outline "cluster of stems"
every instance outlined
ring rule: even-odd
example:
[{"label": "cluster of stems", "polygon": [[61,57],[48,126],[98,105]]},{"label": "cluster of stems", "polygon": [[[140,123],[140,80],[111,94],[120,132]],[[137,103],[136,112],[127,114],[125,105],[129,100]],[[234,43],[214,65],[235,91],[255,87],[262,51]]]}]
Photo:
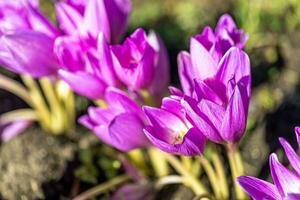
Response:
[{"label": "cluster of stems", "polygon": [[22,120],[35,121],[39,123],[43,130],[49,133],[56,134],[56,135],[66,133],[74,128],[75,124],[75,98],[71,89],[63,81],[55,79],[51,80],[51,77],[46,77],[36,80],[30,76],[22,75],[21,78],[24,85],[12,79],[2,75],[0,75],[0,88],[13,93],[27,103],[30,108],[14,110],[6,113],[1,116],[2,123],[12,123],[16,121]]}]

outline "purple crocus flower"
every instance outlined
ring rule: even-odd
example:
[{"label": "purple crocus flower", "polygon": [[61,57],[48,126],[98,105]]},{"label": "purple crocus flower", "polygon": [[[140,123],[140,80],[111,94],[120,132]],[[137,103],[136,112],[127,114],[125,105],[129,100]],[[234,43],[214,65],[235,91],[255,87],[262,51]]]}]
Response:
[{"label": "purple crocus flower", "polygon": [[[126,39],[122,45],[112,45],[113,59],[113,64],[119,79],[131,90],[135,91],[151,89],[153,92],[154,88],[160,86],[158,94],[162,90],[160,89],[166,90],[167,83],[169,82],[169,65],[167,57],[165,48],[162,43],[160,39],[153,33],[148,37],[143,29],[137,29],[130,37]],[[156,93],[155,91],[152,93]]]},{"label": "purple crocus flower", "polygon": [[100,108],[90,107],[88,111],[88,115],[83,116],[79,119],[80,123],[90,129],[104,142],[122,151],[129,151],[137,148],[141,148],[149,146],[149,142],[143,132],[143,129],[147,122],[146,118],[140,106],[133,100],[127,96],[127,94],[117,89],[112,88],[108,88],[105,95],[105,99],[108,104],[108,108]]},{"label": "purple crocus flower", "polygon": [[130,0],[96,0],[78,1],[71,0],[64,2],[60,2],[56,4],[56,11],[58,20],[61,28],[66,34],[70,35],[79,34],[85,36],[91,36],[95,39],[98,35],[102,31],[107,41],[115,43],[119,41],[120,36],[125,32],[127,24],[128,17],[131,10],[131,4]]},{"label": "purple crocus flower", "polygon": [[151,124],[145,127],[145,134],[154,145],[161,150],[169,153],[190,156],[198,155],[202,153],[204,148],[205,142],[205,138],[201,131],[195,127],[193,127],[185,117],[184,109],[180,103],[180,98],[174,97],[168,97],[163,99],[161,108],[148,107],[146,106],[144,107],[144,111],[148,118]]},{"label": "purple crocus flower", "polygon": [[32,122],[27,120],[21,120],[7,123],[3,123],[1,120],[1,116],[0,118],[0,140],[4,142],[6,142],[18,135],[20,134],[32,124]]},{"label": "purple crocus flower", "polygon": [[[283,147],[291,165],[294,169],[290,170],[284,166],[279,162],[277,157],[275,153],[271,153],[269,160],[271,172],[271,175],[273,179],[273,184],[257,178],[249,176],[242,176],[238,178],[238,181],[241,186],[253,199],[258,200],[264,199],[275,200],[280,200],[278,199],[287,200],[295,200],[300,199],[300,158],[296,152],[286,140],[280,137],[280,142]],[[300,145],[300,128],[296,126],[295,130],[299,147]]]},{"label": "purple crocus flower", "polygon": [[1,1],[0,5],[0,64],[4,67],[14,72],[24,74],[29,74],[34,77],[37,77],[55,74],[58,67],[58,64],[53,53],[53,47],[54,39],[59,35],[59,31],[42,15],[38,8],[38,2],[31,0],[20,0],[16,1]]},{"label": "purple crocus flower", "polygon": [[243,134],[246,126],[247,116],[249,104],[251,82],[249,58],[246,53],[236,47],[232,47],[223,57],[219,64],[217,73],[214,77],[208,78],[203,80],[199,78],[194,80],[194,91],[192,97],[185,95],[181,102],[186,109],[187,117],[192,124],[196,127],[210,140],[217,143],[221,143],[225,142],[230,143],[237,143]]},{"label": "purple crocus flower", "polygon": [[87,97],[91,99],[100,99],[104,97],[105,89],[109,86],[118,87],[122,87],[122,85],[116,76],[112,60],[111,50],[102,33],[100,33],[98,37],[98,44],[92,44],[88,41],[79,37],[74,36],[70,36],[60,37],[56,40],[55,45],[54,51],[58,58],[62,67],[59,71],[59,77],[69,84],[72,89],[79,94]]},{"label": "purple crocus flower", "polygon": [[190,53],[183,51],[179,53],[178,57],[179,75],[182,87],[185,94],[191,96],[193,92],[194,88],[193,81],[195,77],[202,80],[212,77],[217,73],[219,65],[218,64],[226,52],[232,47],[236,47],[242,50],[247,40],[248,36],[242,30],[238,30],[234,22],[228,14],[224,14],[220,19],[214,33],[210,27],[206,27],[202,33],[191,38],[190,43]]},{"label": "purple crocus flower", "polygon": [[53,39],[44,34],[40,32],[28,30],[20,31],[10,34],[2,35],[0,38],[0,64],[6,68],[14,72],[22,74],[28,74],[34,77],[38,77],[55,74],[58,68],[58,63],[53,53]]}]

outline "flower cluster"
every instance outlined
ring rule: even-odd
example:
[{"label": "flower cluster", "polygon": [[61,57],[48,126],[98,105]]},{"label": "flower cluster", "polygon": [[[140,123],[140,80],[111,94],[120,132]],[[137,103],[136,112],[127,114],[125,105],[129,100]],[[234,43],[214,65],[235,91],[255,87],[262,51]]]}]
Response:
[{"label": "flower cluster", "polygon": [[180,53],[178,57],[179,73],[183,92],[175,88],[171,88],[171,96],[164,99],[161,108],[153,108],[145,107],[144,110],[151,124],[145,128],[145,133],[153,144],[162,150],[171,153],[186,155],[197,155],[202,153],[206,138],[216,143],[228,143],[233,145],[239,141],[245,130],[249,103],[251,83],[250,65],[248,55],[241,50],[246,40],[246,35],[242,31],[237,29],[232,19],[229,15],[222,15],[214,33],[210,27],[206,27],[202,34],[192,37],[190,43],[190,53],[184,51]]},{"label": "flower cluster", "polygon": [[[284,138],[279,138],[279,140],[291,165],[294,170],[290,170],[279,162],[276,154],[272,153],[269,158],[269,162],[271,171],[271,175],[274,182],[274,184],[259,179],[254,177],[248,176],[242,176],[237,179],[239,183],[250,196],[254,199],[268,199],[272,200],[283,199],[295,200],[300,198],[300,157],[288,142]],[[300,148],[300,127],[296,127],[295,132],[298,144],[298,148]]]}]

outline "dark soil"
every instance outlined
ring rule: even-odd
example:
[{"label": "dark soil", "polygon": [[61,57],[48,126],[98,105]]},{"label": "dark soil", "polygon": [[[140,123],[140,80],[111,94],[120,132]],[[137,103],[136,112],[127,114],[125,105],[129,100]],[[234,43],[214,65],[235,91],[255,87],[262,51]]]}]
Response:
[{"label": "dark soil", "polygon": [[12,199],[16,200],[20,199],[24,200],[29,199],[60,199],[67,196],[73,181],[72,178],[72,174],[67,174],[71,166],[72,169],[72,163],[70,163],[74,158],[76,146],[64,137],[51,136],[39,130],[30,129],[21,135],[2,145],[0,151],[0,188],[2,199]]}]

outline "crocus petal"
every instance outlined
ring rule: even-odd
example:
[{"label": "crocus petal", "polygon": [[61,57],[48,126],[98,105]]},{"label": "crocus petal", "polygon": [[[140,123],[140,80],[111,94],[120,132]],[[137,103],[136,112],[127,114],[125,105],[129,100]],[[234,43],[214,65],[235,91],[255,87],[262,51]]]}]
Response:
[{"label": "crocus petal", "polygon": [[136,88],[144,88],[149,87],[153,80],[155,68],[154,62],[155,52],[153,48],[150,45],[146,47],[145,52],[142,59],[140,63],[137,67],[137,69],[134,75],[135,75],[135,80],[136,81],[132,82],[131,87]]},{"label": "crocus petal", "polygon": [[190,123],[196,127],[210,140],[217,143],[221,143],[223,140],[221,136],[217,127],[221,124],[222,115],[224,115],[224,110],[222,107],[207,100],[202,100],[199,104],[193,99],[189,97],[185,96],[183,100],[182,99],[182,104],[186,110],[187,118],[190,122]]},{"label": "crocus petal", "polygon": [[240,139],[243,134],[245,130],[247,117],[248,105],[247,98],[246,94],[242,93],[245,92],[245,88],[241,88],[238,86],[236,86],[233,94],[230,100],[229,101],[222,123],[221,128],[221,133],[224,140],[232,142],[236,142]]},{"label": "crocus petal", "polygon": [[85,29],[95,37],[97,37],[99,32],[103,32],[107,41],[111,41],[111,33],[109,21],[109,13],[107,13],[106,6],[107,0],[100,0],[102,1],[96,0],[89,0],[87,4],[86,9],[84,15],[84,23]]},{"label": "crocus petal", "polygon": [[279,140],[285,151],[286,156],[288,157],[289,161],[292,166],[297,172],[300,176],[300,158],[291,146],[285,139],[281,138],[279,138]]},{"label": "crocus petal", "polygon": [[295,127],[295,132],[298,145],[299,150],[300,148],[300,127]]},{"label": "crocus petal", "polygon": [[165,97],[162,101],[162,103],[161,108],[170,112],[177,116],[183,120],[185,119],[185,115],[183,106],[181,104],[180,100],[168,97]]},{"label": "crocus petal", "polygon": [[81,116],[78,120],[78,122],[87,128],[91,130],[93,130],[93,129],[97,124],[88,116],[90,115],[83,115],[85,116]]},{"label": "crocus petal", "polygon": [[71,88],[76,92],[81,95],[85,96],[92,99],[96,99],[103,98],[105,90],[107,86],[104,82],[95,76],[91,74],[85,72],[79,71],[74,73],[63,70],[59,70],[59,75],[61,79],[68,83]]},{"label": "crocus petal", "polygon": [[201,99],[204,99],[212,101],[220,105],[222,105],[223,104],[221,99],[219,97],[215,92],[215,91],[210,88],[205,82],[200,79],[194,79],[195,90],[196,96],[197,94],[198,101],[201,101]]},{"label": "crocus petal", "polygon": [[297,175],[290,171],[279,162],[275,153],[274,153],[270,155],[270,160],[269,158],[271,173],[272,177],[275,184],[281,196],[286,196],[290,193],[300,193],[300,179]]},{"label": "crocus petal", "polygon": [[81,28],[84,23],[83,24],[83,19],[79,12],[69,5],[63,2],[58,2],[60,3],[56,3],[56,12],[59,24],[61,29],[65,31],[67,33],[71,35],[81,30]]},{"label": "crocus petal", "polygon": [[179,53],[178,58],[178,71],[181,85],[183,90],[186,95],[191,96],[194,90],[194,85],[193,81],[195,74],[193,70],[195,68],[193,68],[190,56],[188,53],[188,52],[183,51]]},{"label": "crocus petal", "polygon": [[215,30],[217,34],[221,32],[223,28],[224,29],[225,29],[231,32],[232,31],[235,29],[236,29],[236,25],[234,21],[230,15],[228,14],[223,14],[220,18],[217,24],[216,29],[217,30]]},{"label": "crocus petal", "polygon": [[155,194],[155,189],[154,185],[147,183],[137,183],[133,184],[127,184],[118,189],[112,197],[111,200],[123,200],[121,199],[128,200],[142,200],[151,199]]},{"label": "crocus petal", "polygon": [[277,200],[281,199],[281,197],[276,188],[273,184],[267,182],[254,177],[248,176],[242,176],[237,178],[237,180],[241,187],[255,200],[261,200],[265,199],[272,200]]},{"label": "crocus petal", "polygon": [[69,36],[66,36],[62,37],[58,37],[55,41],[54,48],[54,52],[58,59],[60,63],[62,68],[72,72],[77,72],[75,71],[83,70],[85,66],[85,60],[83,57],[83,52],[84,50],[78,38],[76,37]]},{"label": "crocus petal", "polygon": [[156,56],[155,71],[153,80],[150,87],[149,88],[150,93],[156,98],[156,101],[160,101],[162,97],[163,97],[167,90],[167,88],[170,82],[170,67],[168,55],[167,50],[161,38],[153,31],[151,31],[148,36],[148,41],[152,47],[153,47],[156,52]]},{"label": "crocus petal", "polygon": [[122,151],[129,151],[138,148],[146,147],[149,146],[149,143],[143,132],[144,124],[142,120],[135,114],[133,113],[122,113],[113,119],[109,126],[109,133],[111,137],[112,140],[114,140],[114,147]]},{"label": "crocus petal", "polygon": [[112,87],[108,87],[110,88],[107,88],[105,96],[106,101],[109,102],[110,108],[117,110],[120,112],[130,112],[134,113],[140,117],[141,119],[145,119],[144,114],[140,106],[124,92],[118,89]]},{"label": "crocus petal", "polygon": [[4,126],[0,128],[0,135],[1,141],[6,142],[18,135],[20,134],[32,124],[30,121],[24,120],[19,120],[21,121],[16,121],[9,124],[5,125]]},{"label": "crocus petal", "polygon": [[215,61],[210,54],[201,43],[194,38],[191,38],[190,47],[191,59],[194,73],[194,78],[199,78],[203,80],[205,80],[207,78],[214,76],[217,71],[217,65]]},{"label": "crocus petal", "polygon": [[244,77],[250,77],[251,73],[250,64],[249,58],[247,54],[238,48],[234,47],[232,47],[232,48],[228,50],[221,60],[219,64],[218,71],[216,75],[216,79],[220,80],[225,86],[234,76],[237,83],[239,81]]},{"label": "crocus petal", "polygon": [[209,51],[211,48],[216,39],[212,29],[210,28],[212,27],[207,26],[202,30],[204,31],[200,34],[195,36],[196,39]]},{"label": "crocus petal", "polygon": [[[7,56],[0,57],[0,62],[3,63],[16,64],[14,65],[6,66],[8,69],[18,73],[30,74],[31,76],[38,77],[55,74],[58,67],[58,65],[53,53],[53,40],[47,36],[39,32],[29,31],[21,31],[16,33],[8,35],[1,36],[1,43],[6,47],[1,47],[0,49],[3,50],[5,49],[9,51],[4,53],[2,51],[0,54]],[[12,62],[5,60],[9,57],[16,60]],[[11,54],[10,56],[7,55]]]},{"label": "crocus petal", "polygon": [[300,198],[300,194],[288,194],[287,197],[284,198],[284,200],[299,200]]},{"label": "crocus petal", "polygon": [[116,77],[116,76],[113,65],[111,52],[109,48],[108,44],[103,34],[104,33],[99,33],[98,38],[97,49],[100,60],[99,64],[100,66],[99,68],[101,75],[107,84],[111,86],[117,86],[119,83]]},{"label": "crocus petal", "polygon": [[107,12],[109,15],[110,24],[111,40],[114,44],[118,42],[121,35],[123,35],[126,29],[127,24],[130,12],[131,12],[131,1],[129,0],[103,0],[106,2],[106,6]]},{"label": "crocus petal", "polygon": [[174,144],[178,140],[181,133],[186,133],[188,129],[187,128],[183,121],[177,116],[172,113],[167,111],[167,110],[156,108],[145,106],[143,108],[146,115],[152,125],[155,129],[155,133],[157,133],[156,137],[163,141],[170,144]]},{"label": "crocus petal", "polygon": [[151,142],[158,148],[165,152],[175,154],[189,156],[193,156],[200,155],[203,151],[205,143],[205,137],[198,129],[194,128],[190,128],[189,130],[183,138],[182,142],[177,144],[169,143],[167,141],[163,140],[161,136],[158,136],[157,129],[156,131],[154,127],[148,126],[144,129],[146,135]]},{"label": "crocus petal", "polygon": [[56,37],[59,35],[60,35],[60,33],[56,27],[39,11],[37,7],[35,7],[32,3],[28,3],[27,10],[28,8],[28,20],[33,30],[38,31],[44,33],[48,36],[54,39]]}]

